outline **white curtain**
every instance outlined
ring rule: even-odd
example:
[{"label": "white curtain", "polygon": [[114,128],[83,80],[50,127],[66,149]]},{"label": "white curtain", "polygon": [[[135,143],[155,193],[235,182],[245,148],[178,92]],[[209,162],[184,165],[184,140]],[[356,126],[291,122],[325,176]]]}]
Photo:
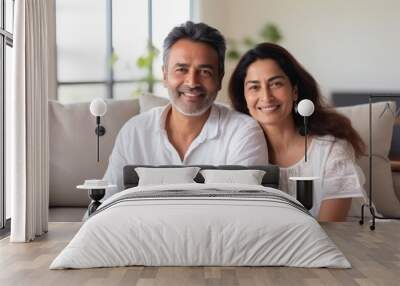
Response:
[{"label": "white curtain", "polygon": [[14,56],[13,89],[10,98],[6,98],[8,109],[6,116],[7,131],[6,136],[7,151],[6,164],[9,169],[6,175],[7,184],[11,189],[11,231],[10,242],[26,242],[30,241],[46,232],[48,228],[48,183],[49,165],[48,114],[47,107],[49,84],[49,67],[48,52],[50,48],[48,30],[49,20],[53,19],[49,15],[52,11],[49,7],[53,0],[16,0],[15,4],[14,33],[14,43],[13,52]]}]

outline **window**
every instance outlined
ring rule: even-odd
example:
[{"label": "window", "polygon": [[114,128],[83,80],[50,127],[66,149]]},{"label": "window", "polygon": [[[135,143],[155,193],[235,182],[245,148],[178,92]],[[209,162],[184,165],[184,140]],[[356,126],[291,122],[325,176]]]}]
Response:
[{"label": "window", "polygon": [[9,219],[11,215],[10,208],[10,195],[5,188],[4,174],[5,172],[4,164],[5,150],[5,127],[4,123],[5,107],[5,96],[11,92],[11,78],[12,56],[11,50],[13,45],[13,20],[14,0],[0,0],[0,79],[0,156],[0,228],[4,231],[5,226],[9,224]]},{"label": "window", "polygon": [[[142,92],[160,90],[159,78],[161,79],[161,62],[162,41],[172,27],[182,23],[190,18],[191,1],[185,0],[120,0],[116,1],[108,0],[56,0],[57,42],[57,62],[58,100],[62,103],[84,101],[89,101],[96,97],[124,99],[134,97]],[[137,60],[148,55],[149,47],[154,47],[161,52],[151,65],[138,66]],[[148,81],[147,78],[155,78],[154,82]]]}]

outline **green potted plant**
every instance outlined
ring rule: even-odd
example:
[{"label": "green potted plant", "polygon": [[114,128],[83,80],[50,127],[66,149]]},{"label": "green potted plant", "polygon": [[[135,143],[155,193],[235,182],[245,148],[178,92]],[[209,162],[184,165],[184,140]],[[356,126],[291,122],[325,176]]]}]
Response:
[{"label": "green potted plant", "polygon": [[254,47],[257,43],[262,42],[268,42],[277,43],[283,39],[282,35],[277,25],[272,23],[266,23],[262,28],[258,34],[258,38],[246,37],[240,41],[233,39],[227,39],[227,58],[231,60],[238,60],[243,53],[250,48]]},{"label": "green potted plant", "polygon": [[[161,80],[154,77],[153,70],[153,64],[159,55],[159,51],[154,45],[148,44],[145,53],[137,58],[135,64],[138,69],[144,71],[144,76],[137,79],[139,86],[130,94],[135,97],[148,93],[152,93],[154,89],[155,84],[161,81]],[[118,55],[114,52],[111,57],[110,62],[113,66],[119,59]]]}]

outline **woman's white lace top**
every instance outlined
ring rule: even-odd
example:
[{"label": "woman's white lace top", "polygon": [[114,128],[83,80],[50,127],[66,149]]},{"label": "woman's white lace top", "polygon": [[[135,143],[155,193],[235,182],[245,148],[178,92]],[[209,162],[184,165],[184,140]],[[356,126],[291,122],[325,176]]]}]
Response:
[{"label": "woman's white lace top", "polygon": [[285,191],[296,198],[296,182],[288,179],[292,177],[314,176],[320,178],[314,181],[314,186],[313,207],[310,211],[314,217],[318,217],[321,203],[324,199],[362,197],[364,192],[362,187],[364,178],[363,174],[359,166],[355,162],[354,150],[349,142],[328,135],[313,138],[307,152],[307,163],[303,159],[295,164],[287,168],[280,168],[280,190]]}]

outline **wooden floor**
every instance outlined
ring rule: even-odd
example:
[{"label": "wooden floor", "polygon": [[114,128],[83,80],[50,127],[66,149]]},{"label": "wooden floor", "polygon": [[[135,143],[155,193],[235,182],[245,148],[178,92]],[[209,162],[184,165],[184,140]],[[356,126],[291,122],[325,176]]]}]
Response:
[{"label": "wooden floor", "polygon": [[348,270],[328,269],[314,269],[279,267],[131,267],[76,270],[48,270],[49,265],[58,253],[63,249],[79,228],[82,223],[50,223],[48,234],[32,243],[24,244],[10,244],[7,238],[0,241],[0,286],[13,285],[66,285],[70,286],[81,285],[138,285],[142,286],[159,285],[175,286],[184,285],[253,285],[257,286],[266,285],[378,285],[386,286],[400,285],[400,221],[378,221],[376,231],[370,231],[367,225],[359,226],[357,222],[322,224],[325,230],[343,252],[352,264],[353,268]]}]

